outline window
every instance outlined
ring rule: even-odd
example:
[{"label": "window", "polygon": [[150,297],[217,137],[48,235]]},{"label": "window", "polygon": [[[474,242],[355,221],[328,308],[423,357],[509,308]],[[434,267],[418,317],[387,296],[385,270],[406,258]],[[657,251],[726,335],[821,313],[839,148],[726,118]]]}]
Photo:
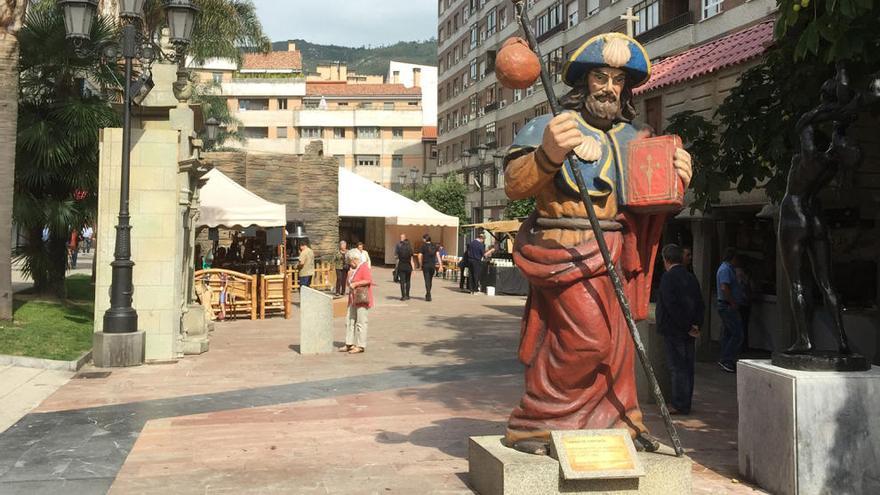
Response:
[{"label": "window", "polygon": [[478,79],[482,81],[485,77],[486,73],[486,62],[487,61],[483,60],[479,62],[478,71]]},{"label": "window", "polygon": [[567,27],[571,28],[578,24],[578,1],[574,0],[568,4],[567,9],[568,18]]},{"label": "window", "polygon": [[379,138],[379,127],[356,127],[357,139],[375,139]]},{"label": "window", "polygon": [[702,0],[702,19],[704,20],[714,16],[720,13],[721,11],[723,0]]},{"label": "window", "polygon": [[399,127],[393,127],[392,130],[392,137],[395,138],[403,138],[404,135],[403,128]]},{"label": "window", "polygon": [[357,166],[379,166],[379,155],[356,155],[356,162]]},{"label": "window", "polygon": [[491,35],[495,33],[496,29],[496,9],[492,8],[489,12],[487,16],[487,35]]},{"label": "window", "polygon": [[562,46],[548,53],[545,57],[546,67],[551,77],[553,77],[555,82],[560,82],[562,78],[563,61],[562,57],[563,51]]},{"label": "window", "polygon": [[307,109],[317,109],[319,106],[320,101],[314,100],[305,100],[304,103],[304,108]]},{"label": "window", "polygon": [[264,139],[268,138],[268,127],[245,127],[243,130],[243,134],[246,139]]},{"label": "window", "polygon": [[498,16],[499,20],[499,24],[498,31],[502,30],[506,27],[508,23],[507,14],[507,9],[502,7],[499,11]]},{"label": "window", "polygon": [[401,155],[392,155],[392,168],[402,168],[403,166],[403,156]]},{"label": "window", "polygon": [[496,142],[496,125],[494,122],[486,125],[485,128],[485,143],[492,143]]},{"label": "window", "polygon": [[477,59],[473,59],[470,64],[470,81],[477,81],[478,76],[477,69],[478,71],[478,66]]},{"label": "window", "polygon": [[526,95],[527,97],[532,95],[535,91],[535,88],[536,84],[533,84],[527,88],[526,89]]},{"label": "window", "polygon": [[282,139],[286,139],[288,136],[288,128],[286,127],[277,127],[276,130],[276,137]]},{"label": "window", "polygon": [[288,108],[288,101],[287,99],[279,98],[277,101],[278,109],[281,110],[287,110]]},{"label": "window", "polygon": [[478,94],[474,94],[469,97],[469,104],[470,114],[476,116],[478,109]]},{"label": "window", "polygon": [[473,49],[477,47],[479,43],[479,24],[476,23],[471,26],[470,33],[470,48]]},{"label": "window", "polygon": [[239,99],[239,111],[268,110],[269,103],[269,99]]},{"label": "window", "polygon": [[358,108],[363,109],[372,109],[373,107],[373,102],[367,101],[365,102],[360,102],[358,106]]},{"label": "window", "polygon": [[549,8],[538,17],[536,25],[536,36],[540,36],[546,34],[557,26],[562,23],[563,17],[563,4],[560,1]]},{"label": "window", "polygon": [[304,127],[300,128],[300,138],[321,138],[321,127]]},{"label": "window", "polygon": [[513,92],[513,101],[516,102],[520,101],[522,98],[522,89],[514,89]]},{"label": "window", "polygon": [[586,8],[587,12],[586,17],[592,16],[599,12],[600,6],[599,0],[587,0]]},{"label": "window", "polygon": [[339,107],[347,107],[349,106],[349,102],[348,102],[340,101],[342,102],[338,102],[337,105]]},{"label": "window", "polygon": [[335,127],[334,130],[334,135],[333,137],[338,139],[342,139],[346,137],[346,129],[343,127]]},{"label": "window", "polygon": [[438,149],[437,145],[431,145],[430,150],[430,157],[434,159],[438,159]]},{"label": "window", "polygon": [[[659,0],[647,0],[638,4],[633,8],[634,14],[640,18],[636,21],[634,34],[637,35],[641,34],[658,26],[659,24]],[[705,2],[710,0],[702,0]],[[720,0],[718,4],[720,7]]]},{"label": "window", "polygon": [[388,111],[393,110],[394,110],[395,105],[394,102],[389,102],[385,101],[383,105],[384,110]]},{"label": "window", "polygon": [[514,142],[517,134],[519,130],[519,128],[518,124],[514,122],[512,125],[512,141],[510,142]]},{"label": "window", "polygon": [[408,104],[406,105],[411,106],[418,106],[419,104],[419,102],[417,101],[411,101],[406,103]]},{"label": "window", "polygon": [[223,75],[223,74],[219,72],[215,72],[213,73],[212,74],[212,81],[214,84],[218,84],[222,83]]}]

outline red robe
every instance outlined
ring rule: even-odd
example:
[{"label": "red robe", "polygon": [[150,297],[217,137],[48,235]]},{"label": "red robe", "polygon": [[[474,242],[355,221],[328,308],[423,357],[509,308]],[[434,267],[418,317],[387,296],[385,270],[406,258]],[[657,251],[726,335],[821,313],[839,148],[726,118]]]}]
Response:
[{"label": "red robe", "polygon": [[[511,414],[508,426],[508,439],[513,441],[530,437],[548,438],[550,430],[628,428],[633,435],[645,430],[638,402],[634,370],[634,345],[595,240],[570,248],[544,248],[531,243],[530,232],[535,227],[535,214],[521,226],[514,248],[514,261],[530,282],[531,288],[522,322],[519,358],[526,365],[525,392],[518,407]],[[634,317],[639,321],[647,316],[652,268],[666,215],[636,215],[625,213],[616,218],[624,227],[622,231],[605,233],[605,239],[622,280]]]}]

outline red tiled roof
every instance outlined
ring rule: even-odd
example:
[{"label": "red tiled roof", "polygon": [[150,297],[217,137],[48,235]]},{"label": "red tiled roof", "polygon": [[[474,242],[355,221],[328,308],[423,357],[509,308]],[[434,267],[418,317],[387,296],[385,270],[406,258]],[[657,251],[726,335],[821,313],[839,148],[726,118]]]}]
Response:
[{"label": "red tiled roof", "polygon": [[340,81],[338,82],[307,82],[306,87],[306,96],[417,96],[421,95],[421,88],[417,87],[407,88],[401,84],[348,84],[345,82]]},{"label": "red tiled roof", "polygon": [[422,140],[436,140],[438,136],[438,128],[435,126],[424,126],[422,129]]},{"label": "red tiled roof", "polygon": [[768,20],[750,27],[692,48],[663,60],[653,66],[651,76],[648,82],[634,90],[634,94],[638,95],[660,88],[676,84],[715,72],[721,69],[745,62],[762,54],[773,37],[773,20]]},{"label": "red tiled roof", "polygon": [[250,70],[302,70],[302,57],[300,51],[276,51],[265,53],[244,53],[241,69]]}]

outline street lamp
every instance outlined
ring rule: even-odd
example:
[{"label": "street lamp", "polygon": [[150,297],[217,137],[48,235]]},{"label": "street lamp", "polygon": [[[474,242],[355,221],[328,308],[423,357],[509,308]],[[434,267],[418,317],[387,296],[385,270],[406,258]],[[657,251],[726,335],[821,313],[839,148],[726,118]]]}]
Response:
[{"label": "street lamp", "polygon": [[[171,42],[175,45],[175,54],[166,54],[154,48],[154,40],[142,35],[143,10],[144,0],[120,0],[120,11],[123,27],[121,39],[109,44],[91,47],[85,45],[90,41],[90,31],[97,8],[98,0],[57,0],[57,4],[62,7],[65,21],[66,37],[72,40],[77,54],[100,53],[109,58],[114,59],[121,55],[124,60],[125,71],[123,101],[123,149],[121,169],[120,199],[112,275],[110,294],[110,307],[104,314],[103,332],[109,334],[132,334],[137,332],[138,314],[132,306],[133,286],[133,263],[131,259],[131,233],[129,205],[131,142],[131,107],[133,102],[144,99],[153,82],[149,76],[149,67],[156,58],[163,58],[170,61],[182,61],[190,41],[194,22],[198,9],[190,0],[166,0],[165,6]],[[133,61],[137,57],[145,69],[137,81],[133,81]]]},{"label": "street lamp", "polygon": [[398,176],[398,181],[401,186],[401,190],[405,187],[408,177],[412,187],[412,198],[415,199],[416,195],[416,188],[418,181],[418,171],[415,169],[411,169],[408,171],[408,175],[402,175]]},{"label": "street lamp", "polygon": [[217,138],[219,131],[220,123],[215,117],[211,117],[205,121],[205,136],[208,141],[213,143]]},{"label": "street lamp", "polygon": [[477,154],[479,161],[478,168],[478,172],[480,192],[480,208],[479,221],[481,224],[484,220],[485,211],[484,210],[485,205],[484,198],[484,170],[486,155],[489,147],[484,144],[480,144],[477,148]]}]

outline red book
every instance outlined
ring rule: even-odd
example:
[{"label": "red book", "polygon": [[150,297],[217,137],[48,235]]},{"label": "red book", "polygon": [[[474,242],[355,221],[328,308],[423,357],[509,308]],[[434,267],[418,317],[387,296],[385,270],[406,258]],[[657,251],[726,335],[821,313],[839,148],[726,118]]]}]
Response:
[{"label": "red book", "polygon": [[623,204],[631,211],[637,213],[656,213],[681,209],[684,205],[684,193],[683,182],[674,169],[673,159],[675,150],[682,147],[680,139],[676,134],[630,141],[627,158],[627,166],[623,172],[622,183],[622,194]]}]

